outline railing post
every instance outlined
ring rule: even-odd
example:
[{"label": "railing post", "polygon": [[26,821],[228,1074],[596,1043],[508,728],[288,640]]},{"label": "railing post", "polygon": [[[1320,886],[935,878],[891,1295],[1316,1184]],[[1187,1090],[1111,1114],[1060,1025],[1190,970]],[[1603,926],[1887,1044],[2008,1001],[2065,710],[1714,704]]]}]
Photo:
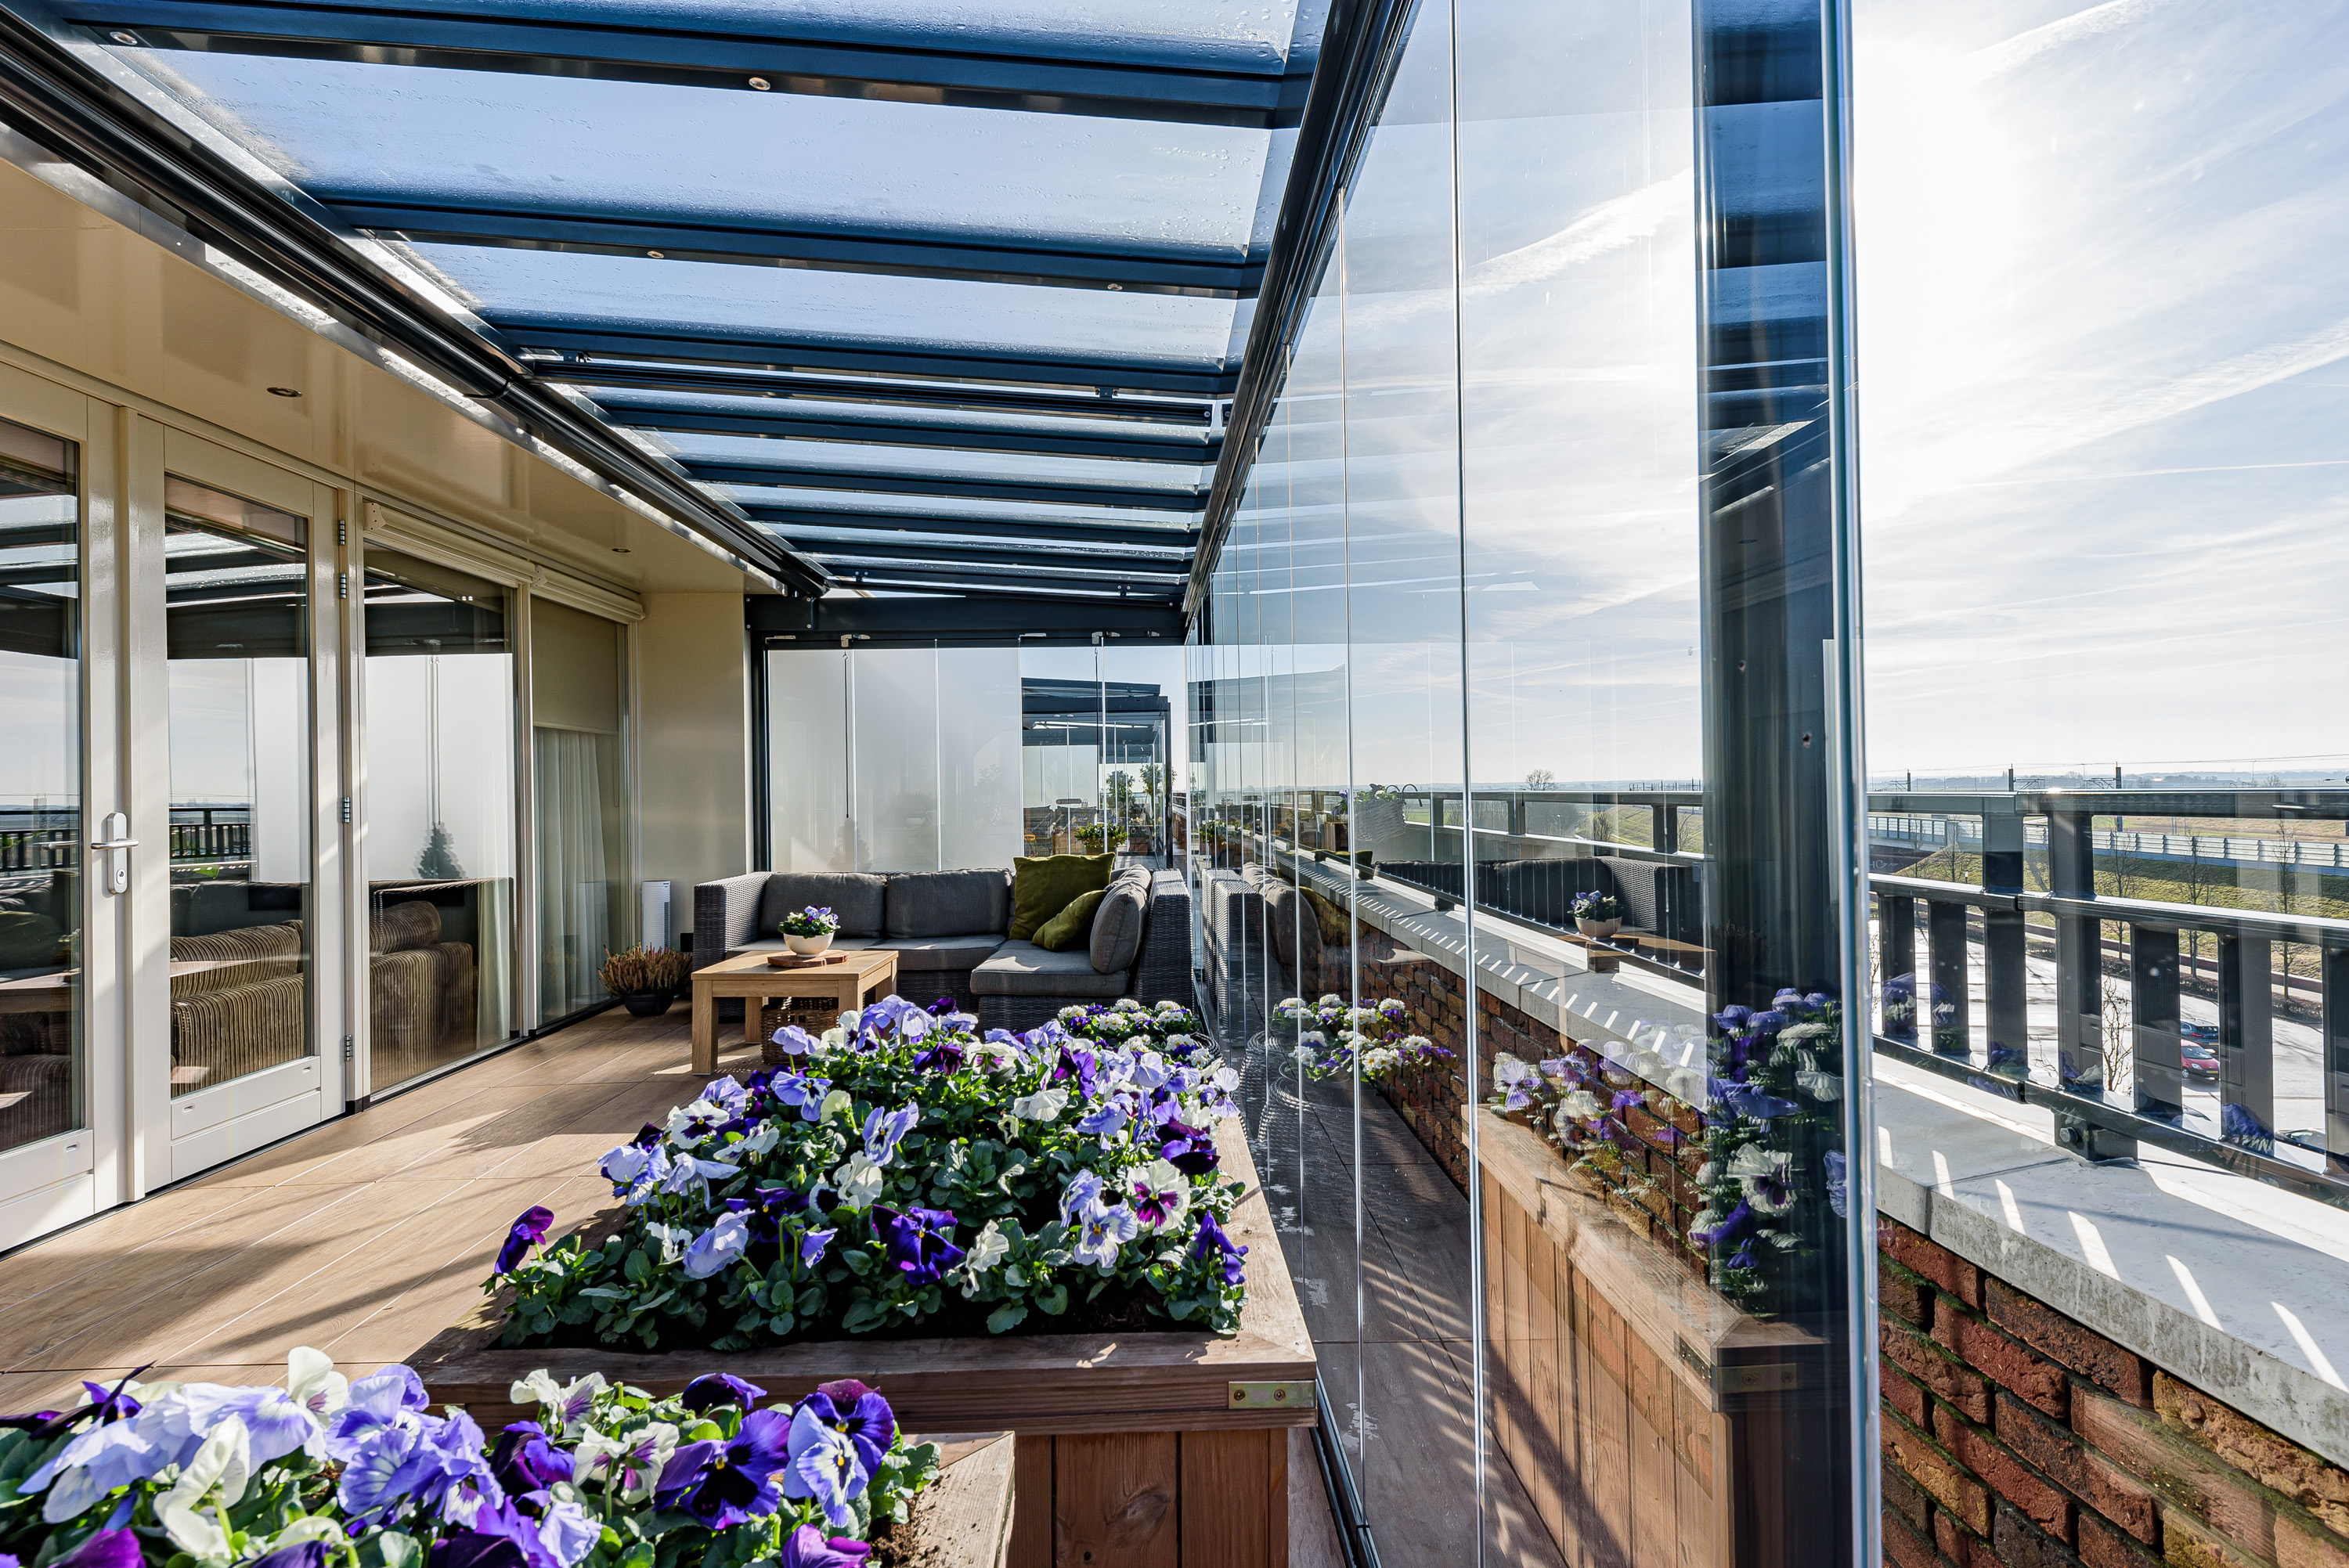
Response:
[{"label": "railing post", "polygon": [[1965,1057],[1971,1054],[1971,990],[1968,972],[1967,905],[1938,900],[1927,901],[1931,977],[1930,998],[1920,997],[1920,1011],[1930,1032],[1931,1047],[1936,1055]]},{"label": "railing post", "polygon": [[[2028,1078],[2028,1021],[2024,917],[2020,909],[1984,909],[1984,1007],[1990,1066],[1994,1072],[2012,1068],[2016,1078]],[[2024,835],[2022,815],[2012,810],[2003,814],[1986,814],[1982,820],[1983,842],[1982,882],[1986,893],[2020,894],[2023,890]]]},{"label": "railing post", "polygon": [[1651,837],[1655,847],[1660,852],[1678,852],[1677,807],[1669,803],[1651,805]]},{"label": "railing post", "polygon": [[2133,923],[2130,928],[2132,1048],[2135,1109],[2144,1116],[2174,1122],[2183,1119],[2183,1078],[2178,1003],[2179,933],[2174,930]]},{"label": "railing post", "polygon": [[2321,950],[2323,1057],[2323,1076],[2325,1115],[2324,1136],[2328,1173],[2336,1176],[2349,1175],[2349,949],[2327,945]]},{"label": "railing post", "polygon": [[[1882,980],[1881,985],[1886,1037],[1913,1046],[1916,1038],[1918,1007],[1922,1005],[1915,956],[1915,899],[1880,893],[1877,897],[1878,938]],[[1897,1016],[1896,1006],[1904,988],[1909,1005],[1906,1018]]]},{"label": "railing post", "polygon": [[[2257,1152],[2272,1152],[2274,1127],[2271,955],[2269,939],[2220,935],[2217,947],[2222,1140],[2252,1145]],[[2238,1108],[2257,1125],[2229,1127],[2228,1109]]]},{"label": "railing post", "polygon": [[[2058,913],[2055,919],[2057,953],[2055,999],[2059,1083],[2065,1090],[2099,1097],[2105,1092],[2100,921],[2089,915]],[[2052,810],[2047,817],[2050,892],[2058,898],[2095,899],[2093,815]],[[2059,1142],[2090,1157],[2119,1158],[2135,1154],[2136,1142],[2058,1112],[2055,1119]]]}]

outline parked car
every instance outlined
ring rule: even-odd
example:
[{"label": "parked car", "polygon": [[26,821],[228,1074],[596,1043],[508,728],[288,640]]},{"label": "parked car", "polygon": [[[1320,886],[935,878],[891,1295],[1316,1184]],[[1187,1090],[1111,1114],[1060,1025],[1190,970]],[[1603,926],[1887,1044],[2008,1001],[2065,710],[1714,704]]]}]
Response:
[{"label": "parked car", "polygon": [[2215,1047],[2219,1039],[2219,1031],[2217,1024],[2189,1019],[2180,1021],[2179,1029],[2181,1037],[2186,1040]]},{"label": "parked car", "polygon": [[2182,1064],[2186,1078],[2195,1083],[2216,1084],[2220,1077],[2220,1063],[2214,1046],[2189,1037],[2181,1041]]}]

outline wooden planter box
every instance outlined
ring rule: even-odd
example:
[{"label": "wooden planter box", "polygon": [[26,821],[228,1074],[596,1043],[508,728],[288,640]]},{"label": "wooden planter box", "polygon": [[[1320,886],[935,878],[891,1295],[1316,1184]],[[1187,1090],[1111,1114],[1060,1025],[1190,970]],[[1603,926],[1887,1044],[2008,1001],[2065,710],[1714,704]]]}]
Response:
[{"label": "wooden planter box", "polygon": [[1477,1108],[1493,1430],[1568,1564],[1665,1562],[1689,1568],[1726,1568],[1757,1559],[1739,1541],[1779,1539],[1775,1511],[1800,1504],[1804,1477],[1790,1456],[1815,1450],[1834,1374],[1823,1342],[1787,1325],[1759,1320],[1735,1308],[1646,1233],[1644,1213],[1625,1214],[1584,1189],[1550,1143],[1488,1109]]},{"label": "wooden planter box", "polygon": [[1315,1355],[1238,1121],[1216,1130],[1223,1172],[1247,1185],[1227,1231],[1247,1251],[1248,1298],[1237,1336],[1176,1332],[815,1343],[734,1353],[496,1347],[505,1309],[490,1301],[429,1343],[413,1360],[434,1403],[464,1404],[488,1431],[527,1414],[511,1403],[511,1385],[540,1367],[564,1380],[596,1371],[658,1395],[673,1394],[699,1374],[723,1369],[768,1389],[771,1404],[794,1402],[825,1381],[850,1376],[882,1387],[906,1429],[940,1433],[1006,1429],[1016,1434],[1019,1486],[1008,1563],[1028,1568],[1284,1568],[1288,1561],[1288,1430],[1315,1425]]}]

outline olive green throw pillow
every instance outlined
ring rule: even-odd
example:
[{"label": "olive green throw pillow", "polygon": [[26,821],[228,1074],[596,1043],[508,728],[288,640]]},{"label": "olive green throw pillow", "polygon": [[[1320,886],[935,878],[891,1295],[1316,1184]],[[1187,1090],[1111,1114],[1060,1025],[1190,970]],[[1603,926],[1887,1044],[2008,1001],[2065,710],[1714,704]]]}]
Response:
[{"label": "olive green throw pillow", "polygon": [[1014,940],[1030,939],[1040,925],[1064,910],[1081,892],[1107,888],[1115,856],[1112,852],[1096,855],[1058,855],[1015,858],[1012,895],[1012,911],[1008,935]]},{"label": "olive green throw pillow", "polygon": [[1064,951],[1089,942],[1095,913],[1107,895],[1105,889],[1094,889],[1080,894],[1062,910],[1036,929],[1032,940],[1035,945],[1049,951]]}]

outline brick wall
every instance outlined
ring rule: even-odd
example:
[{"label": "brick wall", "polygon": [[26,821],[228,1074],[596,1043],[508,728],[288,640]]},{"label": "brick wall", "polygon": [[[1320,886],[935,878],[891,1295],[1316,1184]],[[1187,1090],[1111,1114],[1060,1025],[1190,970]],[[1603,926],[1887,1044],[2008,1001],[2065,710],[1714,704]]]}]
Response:
[{"label": "brick wall", "polygon": [[2349,1474],[1893,1221],[1879,1221],[1886,1563],[1903,1568],[2349,1568]]}]

